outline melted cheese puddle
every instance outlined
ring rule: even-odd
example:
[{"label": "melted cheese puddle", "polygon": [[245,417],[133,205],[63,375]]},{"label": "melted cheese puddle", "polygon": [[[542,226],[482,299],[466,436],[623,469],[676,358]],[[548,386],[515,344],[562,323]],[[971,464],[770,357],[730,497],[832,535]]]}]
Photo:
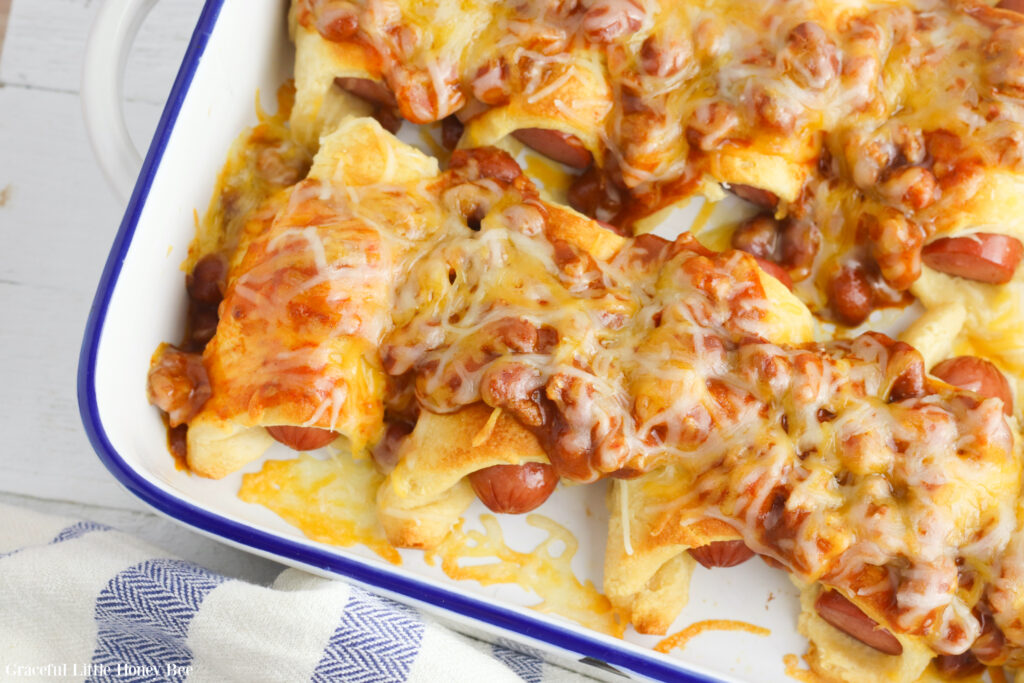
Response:
[{"label": "melted cheese puddle", "polygon": [[683,649],[691,639],[705,632],[714,630],[719,631],[739,631],[751,633],[760,636],[767,636],[771,633],[769,629],[741,621],[712,619],[696,622],[676,633],[670,635],[658,642],[653,648],[658,652],[667,653],[674,649]]},{"label": "melted cheese puddle", "polygon": [[356,459],[347,453],[339,454],[332,458],[322,459],[303,453],[294,460],[268,460],[259,472],[244,475],[238,497],[243,501],[262,505],[273,511],[313,540],[343,547],[362,544],[392,564],[401,564],[401,558],[397,550],[388,543],[377,519],[375,508],[375,495],[384,477],[377,472],[368,458]]},{"label": "melted cheese puddle", "polygon": [[[482,585],[514,584],[541,598],[541,602],[531,607],[539,612],[556,614],[598,631],[621,638],[625,627],[615,614],[610,602],[590,581],[580,582],[570,566],[578,548],[578,541],[568,529],[542,515],[528,515],[527,523],[548,533],[547,538],[529,551],[521,552],[507,546],[497,518],[488,514],[480,517],[485,531],[463,531],[461,520],[441,545],[423,556],[428,565],[435,566],[439,557],[444,574],[455,580],[473,579]],[[362,544],[384,559],[396,565],[401,563],[401,555],[387,541],[376,515],[376,492],[384,478],[375,469],[369,458],[357,459],[344,452],[323,460],[305,452],[293,460],[268,460],[259,472],[244,475],[238,497],[246,502],[262,505],[273,511],[312,540],[343,547]],[[490,559],[496,561],[464,566],[460,561],[471,558]]]},{"label": "melted cheese puddle", "polygon": [[[473,579],[484,586],[499,584],[514,584],[540,597],[542,602],[530,607],[542,613],[552,613],[572,620],[586,627],[621,638],[626,627],[617,617],[609,601],[589,580],[581,583],[572,571],[571,564],[579,543],[569,530],[547,517],[531,513],[527,518],[527,523],[548,533],[548,537],[529,552],[521,552],[506,546],[500,525],[494,515],[486,514],[479,517],[485,531],[463,531],[461,521],[437,548],[425,554],[425,561],[433,566],[439,557],[444,574],[455,580]],[[463,565],[458,561],[469,558],[497,558],[493,563]],[[559,553],[552,551],[560,541],[565,548]]]}]

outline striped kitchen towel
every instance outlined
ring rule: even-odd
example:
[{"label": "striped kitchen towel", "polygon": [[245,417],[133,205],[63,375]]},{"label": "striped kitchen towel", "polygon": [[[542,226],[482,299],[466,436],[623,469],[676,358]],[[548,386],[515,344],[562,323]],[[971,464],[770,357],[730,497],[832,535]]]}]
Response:
[{"label": "striped kitchen towel", "polygon": [[179,681],[469,681],[499,682],[584,681],[583,677],[514,650],[469,639],[444,628],[417,611],[343,581],[322,579],[294,569],[285,570],[269,588],[231,579],[173,557],[130,536],[96,523],[54,517],[0,504],[0,680]]}]

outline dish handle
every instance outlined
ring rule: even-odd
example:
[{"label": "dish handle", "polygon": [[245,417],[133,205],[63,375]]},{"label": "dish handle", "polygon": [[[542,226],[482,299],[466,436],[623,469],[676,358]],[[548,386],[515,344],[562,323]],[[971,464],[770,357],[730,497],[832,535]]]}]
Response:
[{"label": "dish handle", "polygon": [[128,132],[123,107],[123,87],[125,67],[130,49],[141,24],[157,0],[104,0],[100,7],[87,42],[82,78],[81,99],[84,118],[89,138],[101,169],[119,198],[126,202],[131,194],[143,160]]}]

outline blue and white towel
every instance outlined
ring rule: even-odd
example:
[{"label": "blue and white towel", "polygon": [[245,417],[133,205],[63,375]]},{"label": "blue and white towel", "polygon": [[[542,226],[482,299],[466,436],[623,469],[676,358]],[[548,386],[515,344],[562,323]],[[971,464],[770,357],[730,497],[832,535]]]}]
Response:
[{"label": "blue and white towel", "polygon": [[327,580],[296,570],[285,570],[269,588],[230,579],[170,556],[130,536],[96,523],[54,517],[0,505],[0,680],[177,681],[469,681],[500,682],[584,681],[580,676],[514,650],[469,639],[444,628],[417,611],[342,581]]}]

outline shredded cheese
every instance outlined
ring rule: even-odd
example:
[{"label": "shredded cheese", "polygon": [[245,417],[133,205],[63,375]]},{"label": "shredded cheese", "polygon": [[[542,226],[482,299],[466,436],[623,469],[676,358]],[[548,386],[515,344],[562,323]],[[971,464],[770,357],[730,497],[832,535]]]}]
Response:
[{"label": "shredded cheese", "polygon": [[771,631],[766,628],[740,621],[715,619],[696,622],[679,631],[666,637],[658,642],[654,647],[657,652],[667,653],[675,649],[683,649],[695,637],[705,632],[714,630],[721,631],[728,631],[745,632],[764,637],[770,635]]},{"label": "shredded cheese", "polygon": [[[439,547],[426,553],[425,560],[432,565],[439,559],[446,575],[457,580],[473,580],[485,586],[497,584],[516,584],[542,599],[531,608],[543,613],[554,613],[601,632],[618,637],[622,636],[625,627],[617,618],[607,598],[596,589],[590,581],[580,582],[572,572],[571,563],[579,544],[570,530],[552,520],[537,514],[527,516],[528,524],[547,532],[548,538],[529,551],[514,550],[507,545],[497,520],[491,515],[480,516],[485,531],[463,531],[461,521]],[[493,562],[477,563],[476,559],[493,559]],[[565,547],[560,553],[553,551],[559,544]]]}]

